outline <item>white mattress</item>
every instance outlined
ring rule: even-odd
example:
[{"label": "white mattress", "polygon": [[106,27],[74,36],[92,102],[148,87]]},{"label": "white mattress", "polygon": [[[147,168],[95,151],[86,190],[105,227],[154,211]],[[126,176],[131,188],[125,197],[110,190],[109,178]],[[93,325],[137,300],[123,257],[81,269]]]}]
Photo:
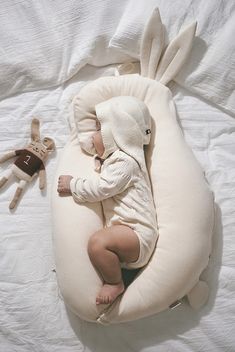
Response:
[{"label": "white mattress", "polygon": [[[30,4],[26,1],[15,3],[2,0],[0,19],[0,28],[2,47],[0,62],[1,81],[0,88],[0,137],[1,153],[24,146],[29,140],[31,118],[36,115],[41,121],[41,134],[54,137],[58,151],[47,161],[47,190],[41,194],[37,179],[28,187],[17,209],[11,213],[7,208],[17,184],[12,182],[0,192],[0,345],[3,352],[53,351],[120,352],[136,351],[147,352],[234,351],[235,283],[234,252],[235,212],[235,136],[234,95],[234,59],[232,55],[234,42],[227,40],[233,24],[234,8],[233,2],[208,1],[206,6],[201,7],[201,0],[193,1],[175,1],[172,7],[169,1],[151,0],[147,6],[140,1],[121,1],[117,2],[105,0],[83,2],[59,1],[54,9],[49,1],[46,5]],[[217,211],[213,250],[209,266],[203,276],[209,284],[211,291],[209,302],[202,310],[194,312],[185,302],[179,307],[139,321],[106,327],[84,322],[67,312],[60,295],[56,280],[50,219],[50,187],[58,158],[70,132],[69,124],[72,120],[69,105],[71,99],[86,82],[102,75],[113,74],[113,67],[106,64],[127,60],[131,53],[136,59],[139,40],[144,24],[154,5],[158,6],[170,38],[174,36],[182,25],[192,19],[198,20],[198,37],[195,42],[198,54],[190,59],[184,69],[177,77],[177,83],[171,84],[181,124],[187,140],[201,164],[215,195]],[[9,166],[9,162],[0,167],[1,172]]]}]

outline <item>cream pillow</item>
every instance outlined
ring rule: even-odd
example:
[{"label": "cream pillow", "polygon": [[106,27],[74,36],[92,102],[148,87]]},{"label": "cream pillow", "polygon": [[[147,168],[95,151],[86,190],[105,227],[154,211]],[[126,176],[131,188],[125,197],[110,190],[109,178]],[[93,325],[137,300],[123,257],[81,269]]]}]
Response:
[{"label": "cream pillow", "polygon": [[[141,58],[141,75],[137,74],[101,78],[85,86],[74,99],[74,115],[77,129],[73,130],[71,137],[63,152],[56,172],[52,198],[54,241],[58,281],[66,304],[75,314],[88,321],[97,321],[104,324],[128,321],[154,314],[166,309],[186,295],[191,305],[196,308],[204,304],[208,296],[207,284],[199,280],[201,273],[207,266],[211,249],[211,241],[214,219],[214,206],[213,197],[200,166],[184,139],[182,132],[178,124],[174,105],[170,90],[161,83],[165,84],[171,80],[185,58],[190,46],[187,42],[192,41],[195,29],[189,28],[180,41],[176,39],[172,48],[168,48],[162,60],[159,53],[154,53],[160,60],[160,64],[155,65],[153,58],[153,52],[146,41],[150,41],[151,26],[156,22],[161,28],[159,13],[155,11],[146,28]],[[93,158],[82,150],[93,153],[90,137],[95,129],[95,106],[106,99],[121,96],[134,96],[145,102],[153,118],[151,140],[146,152],[146,159],[151,179],[158,222],[159,237],[156,250],[147,266],[143,268],[132,283],[128,286],[123,295],[110,306],[96,306],[95,301],[96,294],[100,290],[102,283],[90,261],[87,252],[87,243],[91,234],[103,226],[101,203],[76,204],[71,197],[59,197],[56,190],[58,175],[63,174],[85,177],[95,177],[93,166]],[[181,61],[174,46],[179,43],[188,45],[187,50],[182,48],[183,56]],[[148,66],[152,63],[158,71],[158,82],[154,80],[154,69]],[[162,45],[156,42],[152,48],[162,51]],[[143,71],[151,78],[143,77]]]}]

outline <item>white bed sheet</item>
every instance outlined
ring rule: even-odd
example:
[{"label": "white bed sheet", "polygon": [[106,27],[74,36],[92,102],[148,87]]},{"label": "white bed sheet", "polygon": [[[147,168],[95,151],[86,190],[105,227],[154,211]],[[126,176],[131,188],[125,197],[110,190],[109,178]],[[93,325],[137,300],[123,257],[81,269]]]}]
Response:
[{"label": "white bed sheet", "polygon": [[[211,102],[208,96],[196,96],[175,83],[171,84],[181,124],[187,140],[204,169],[209,182],[215,194],[217,212],[213,251],[209,267],[203,275],[210,285],[211,291],[209,302],[202,310],[195,312],[185,302],[175,310],[169,311],[135,322],[106,327],[84,322],[67,312],[59,292],[56,280],[50,218],[50,189],[54,172],[60,153],[68,138],[71,119],[69,104],[71,98],[85,83],[102,75],[113,74],[113,67],[96,67],[88,65],[82,68],[88,61],[99,66],[114,62],[120,62],[129,58],[118,51],[111,47],[123,27],[131,1],[116,2],[102,0],[88,3],[101,8],[93,34],[87,38],[79,21],[78,26],[83,43],[89,40],[91,48],[96,48],[88,54],[80,48],[83,61],[72,55],[80,42],[71,43],[72,34],[57,43],[59,50],[55,59],[55,52],[48,54],[53,63],[48,62],[42,37],[52,45],[50,35],[42,30],[49,26],[42,15],[40,5],[30,6],[28,1],[16,2],[13,8],[13,2],[3,1],[4,5],[1,10],[4,14],[10,6],[13,17],[4,20],[14,31],[14,19],[21,3],[27,7],[25,18],[31,23],[29,19],[36,16],[40,25],[40,42],[35,46],[42,49],[39,62],[34,64],[32,52],[13,56],[6,55],[0,59],[0,72],[8,86],[0,84],[0,119],[0,141],[1,153],[24,146],[30,138],[30,121],[33,116],[38,116],[41,121],[41,133],[55,138],[57,150],[47,163],[47,190],[41,194],[36,179],[27,189],[17,209],[11,213],[8,209],[8,205],[17,184],[11,183],[0,192],[0,349],[5,352],[52,352],[73,352],[77,351],[96,352],[126,352],[133,351],[150,352],[235,351],[234,325],[235,317],[235,269],[234,265],[235,199],[235,121],[232,110],[226,113]],[[63,64],[57,62],[59,57],[67,51],[62,44],[66,42],[66,38],[69,42],[69,54]],[[9,38],[13,41],[3,41],[3,48],[14,54],[14,42],[10,33]],[[31,43],[33,39],[32,34],[25,35],[25,29],[23,25],[21,49],[27,42]],[[88,22],[92,11],[85,2],[80,2]],[[64,33],[73,33],[70,21],[64,24]],[[67,5],[71,11],[79,10],[73,1],[67,1]],[[147,18],[150,10],[144,1],[143,18]],[[71,72],[69,56],[72,58],[75,69]],[[0,166],[0,172],[4,171],[10,162]],[[46,75],[48,65],[52,71],[50,75]],[[98,36],[101,45],[94,46]],[[168,29],[173,30],[169,20]],[[54,20],[49,25],[59,24]],[[69,81],[69,76],[78,71]],[[58,1],[58,9],[63,3]],[[110,39],[110,49],[106,47]],[[136,14],[132,11],[130,19]],[[108,23],[102,28],[101,23]],[[231,70],[231,63],[226,69]],[[102,52],[106,54],[103,61]],[[161,2],[156,1],[160,8]],[[179,83],[184,86],[184,80]],[[61,76],[62,71],[67,73]]]}]

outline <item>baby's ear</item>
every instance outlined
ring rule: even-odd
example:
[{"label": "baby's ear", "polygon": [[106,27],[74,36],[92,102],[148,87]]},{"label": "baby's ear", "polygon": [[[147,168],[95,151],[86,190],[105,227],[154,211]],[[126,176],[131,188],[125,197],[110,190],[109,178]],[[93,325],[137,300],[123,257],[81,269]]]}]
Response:
[{"label": "baby's ear", "polygon": [[53,140],[54,139],[49,138],[51,137],[46,137],[43,139],[43,143],[46,147],[49,152],[51,152],[55,150],[55,144]]}]

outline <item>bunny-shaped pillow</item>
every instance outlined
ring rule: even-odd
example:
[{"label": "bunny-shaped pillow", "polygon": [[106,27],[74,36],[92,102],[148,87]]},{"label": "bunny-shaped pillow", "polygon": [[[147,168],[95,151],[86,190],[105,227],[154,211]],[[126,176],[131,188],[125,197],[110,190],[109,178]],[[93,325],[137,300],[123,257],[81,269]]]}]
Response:
[{"label": "bunny-shaped pillow", "polygon": [[162,56],[164,42],[162,25],[158,10],[155,10],[146,27],[141,45],[140,64],[140,74],[126,74],[128,67],[137,71],[138,65],[133,64],[123,65],[118,69],[125,74],[115,77],[106,77],[98,79],[84,87],[73,100],[76,127],[72,132],[71,138],[65,148],[57,170],[55,180],[59,174],[68,173],[75,176],[85,177],[94,176],[93,160],[87,153],[92,154],[91,136],[95,129],[96,105],[115,96],[133,96],[145,102],[153,118],[151,139],[146,151],[146,159],[151,181],[157,216],[159,237],[156,249],[149,263],[141,270],[122,295],[109,307],[96,306],[95,297],[102,284],[101,280],[90,262],[87,252],[87,245],[89,238],[95,231],[103,226],[102,208],[100,203],[83,205],[75,204],[70,197],[59,198],[56,191],[56,180],[54,185],[53,196],[54,239],[58,280],[65,302],[71,310],[85,320],[106,324],[133,320],[157,313],[170,307],[187,295],[191,306],[197,308],[204,304],[208,296],[208,285],[199,278],[208,263],[210,253],[214,218],[214,206],[213,197],[200,166],[184,139],[183,134],[178,124],[175,109],[170,90],[165,86],[181,68],[189,52],[196,27],[195,23],[182,32],[167,48]]}]

